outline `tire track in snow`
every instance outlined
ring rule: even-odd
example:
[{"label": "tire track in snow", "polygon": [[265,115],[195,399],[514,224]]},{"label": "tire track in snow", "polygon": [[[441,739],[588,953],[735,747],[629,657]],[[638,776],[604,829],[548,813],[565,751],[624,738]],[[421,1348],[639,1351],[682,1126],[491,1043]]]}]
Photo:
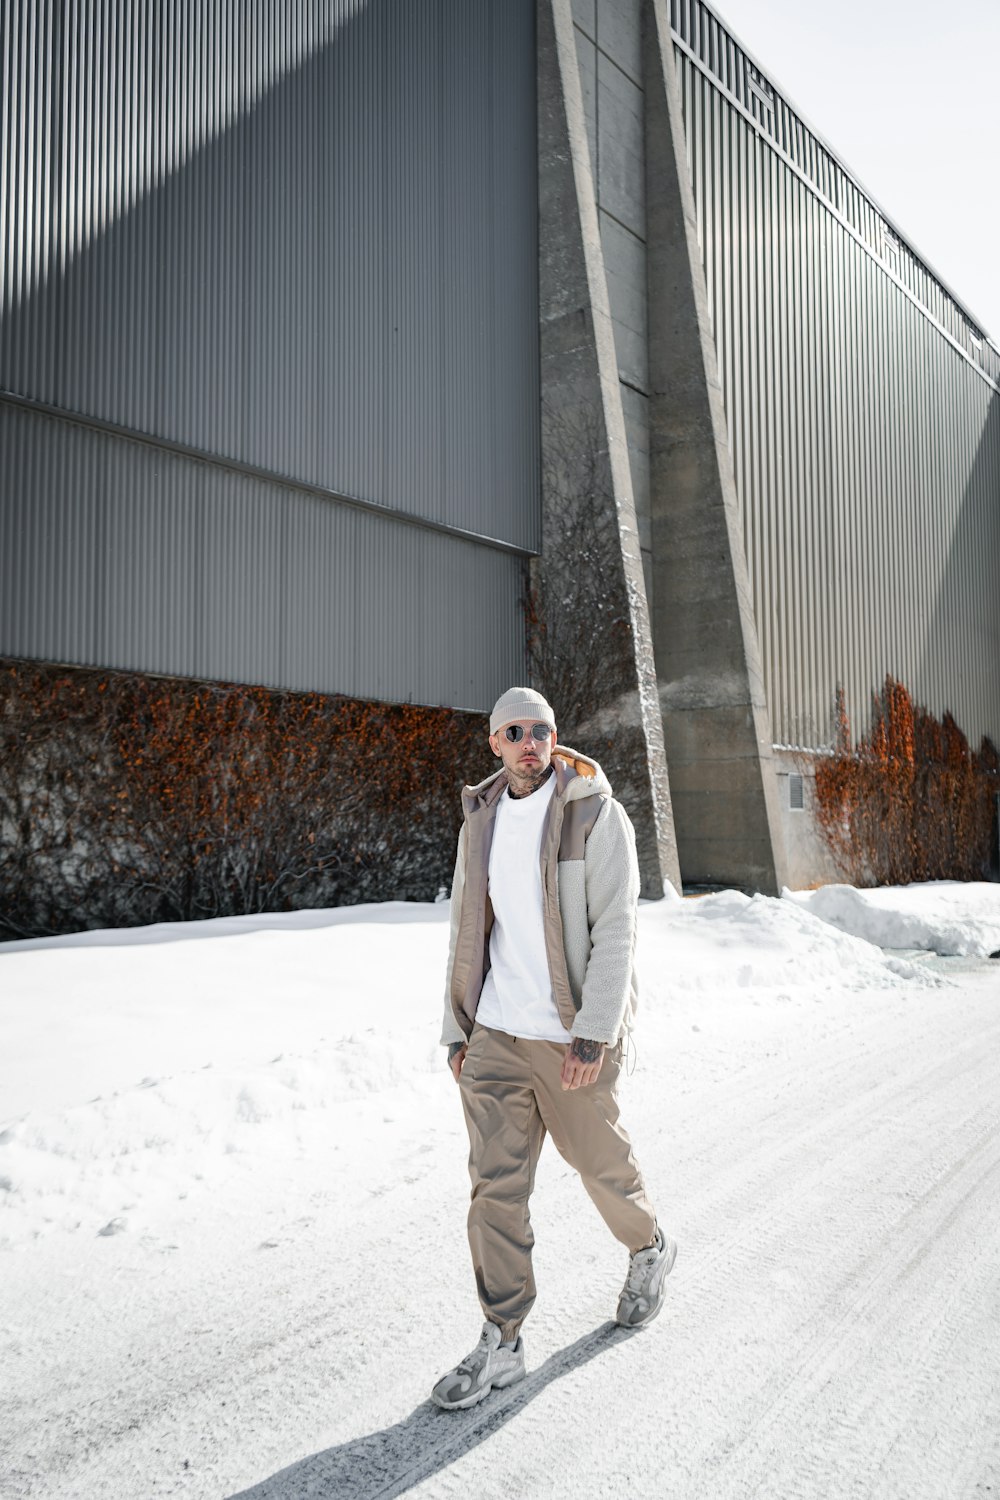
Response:
[{"label": "tire track in snow", "polygon": [[[558,1350],[530,1388],[495,1396],[461,1429],[442,1413],[424,1433],[425,1412],[412,1410],[413,1379],[394,1382],[393,1349],[399,1340],[431,1342],[417,1400],[438,1372],[438,1348],[471,1341],[461,1324],[426,1329],[428,1301],[449,1295],[439,1247],[447,1244],[466,1307],[464,1142],[450,1140],[460,1166],[355,1205],[351,1222],[320,1216],[308,1236],[331,1235],[327,1266],[317,1244],[270,1274],[264,1300],[249,1260],[191,1290],[204,1303],[213,1289],[234,1308],[207,1345],[168,1346],[176,1328],[162,1303],[154,1303],[148,1343],[127,1373],[53,1369],[26,1399],[18,1447],[38,1464],[13,1495],[164,1494],[220,1497],[289,1464],[289,1433],[299,1454],[313,1452],[318,1473],[343,1449],[356,1466],[349,1495],[427,1495],[565,1494],[560,1422],[570,1410],[579,1431],[601,1431],[599,1464],[577,1491],[588,1496],[662,1493],[712,1499],[873,1496],[864,1455],[877,1452],[887,1496],[906,1470],[917,1475],[907,1500],[974,1493],[921,1487],[929,1438],[907,1454],[899,1436],[915,1402],[926,1406],[940,1365],[955,1369],[972,1336],[975,1304],[990,1294],[990,1235],[976,1239],[975,1206],[992,1187],[990,1137],[999,1090],[996,1009],[970,1001],[964,1017],[933,993],[901,1006],[888,996],[863,1021],[823,1036],[789,1025],[784,1054],[670,1100],[667,1130],[655,1074],[625,1092],[625,1113],[648,1171],[667,1182],[677,1162],[677,1218],[681,1251],[662,1321],[641,1336],[599,1345],[600,1359],[582,1360],[579,1334],[606,1322],[617,1287],[597,1286],[585,1254],[545,1281],[529,1350]],[[569,1176],[544,1185],[552,1223],[572,1224],[572,1246],[604,1243],[606,1231],[583,1222],[579,1184]],[[369,1338],[357,1332],[369,1317],[371,1265],[405,1265],[404,1280],[382,1288],[383,1313]],[[949,1259],[966,1267],[920,1346],[922,1311]],[[872,1329],[892,1354],[874,1387],[888,1410],[880,1415],[861,1373],[871,1361]],[[655,1427],[636,1446],[635,1400],[656,1392]],[[967,1454],[967,1483],[977,1485],[992,1461],[981,1440]],[[780,1340],[752,1344],[761,1310],[779,1323]],[[910,1406],[898,1370],[912,1346],[925,1355],[912,1369]],[[403,1123],[417,1131],[416,1106]]]},{"label": "tire track in snow", "polygon": [[[861,1417],[872,1386],[863,1369],[883,1340],[898,1341],[902,1322],[923,1322],[929,1296],[937,1290],[937,1276],[926,1277],[915,1289],[907,1285],[925,1269],[936,1244],[939,1257],[944,1237],[959,1227],[963,1245],[969,1237],[963,1219],[979,1211],[979,1204],[1000,1201],[1000,1141],[995,1110],[969,1150],[893,1224],[889,1233],[858,1263],[853,1264],[815,1311],[799,1351],[756,1393],[752,1411],[744,1418],[744,1431],[721,1462],[706,1463],[699,1484],[710,1470],[720,1493],[753,1496],[764,1492],[779,1460],[792,1454],[814,1426],[817,1402],[834,1381],[849,1394],[840,1411],[840,1443],[825,1442],[809,1477],[816,1483],[783,1490],[787,1495],[829,1495],[834,1470],[857,1473],[856,1451],[845,1466],[844,1433],[865,1433],[860,1444],[870,1474],[875,1456],[873,1442],[882,1437],[884,1457],[899,1430]],[[951,1321],[940,1343],[949,1348],[959,1338],[964,1324],[981,1316],[981,1292],[992,1270],[984,1250],[963,1272],[962,1287],[952,1283],[947,1314]],[[926,1453],[922,1461],[923,1493],[942,1498],[950,1493],[950,1475]],[[908,1373],[906,1405],[938,1378],[926,1361]],[[903,1486],[866,1493],[914,1495],[912,1475]],[[896,1404],[882,1379],[876,1400],[891,1410]]]},{"label": "tire track in snow", "polygon": [[[728,1119],[709,1152],[699,1151],[699,1187],[683,1200],[681,1215],[695,1237],[690,1253],[679,1261],[674,1283],[700,1293],[745,1247],[745,1231],[719,1233],[714,1220],[745,1222],[754,1220],[763,1201],[774,1226],[758,1225],[753,1250],[755,1258],[772,1251],[778,1257],[791,1232],[800,1239],[815,1213],[813,1194],[834,1176],[840,1160],[851,1180],[859,1178],[873,1188],[899,1178],[899,1158],[888,1146],[897,1145],[871,1126],[892,1123],[894,1136],[926,1142],[946,1132],[955,1109],[954,1090],[976,1077],[990,1051],[990,1035],[928,1065],[912,1062],[906,1075],[887,1084],[858,1080],[854,1056],[843,1055],[824,1070],[824,1089],[786,1100],[785,1109],[765,1115],[772,1128],[771,1138],[761,1146],[762,1119],[751,1114],[737,1125]],[[923,1145],[911,1155],[909,1185],[934,1171],[931,1150],[950,1151],[941,1139],[933,1149]],[[746,1097],[752,1103],[766,1092],[771,1082],[766,1071]],[[723,1149],[727,1152],[722,1170],[712,1171],[712,1158]],[[824,1112],[823,1099],[833,1091],[840,1102]],[[908,1125],[904,1106],[916,1107],[919,1119]],[[702,1241],[696,1234],[699,1220],[711,1226]],[[992,1034],[1000,1050],[999,1025]],[[731,1138],[736,1142],[732,1152],[725,1148]]]},{"label": "tire track in snow", "polygon": [[[862,1294],[847,1296],[851,1285],[873,1275],[876,1298],[886,1292],[884,1281],[902,1256],[900,1277],[910,1276],[926,1252],[921,1244],[914,1249],[906,1227],[972,1159],[993,1148],[994,1154],[965,1196],[982,1197],[985,1179],[995,1172],[996,1107],[989,1103],[955,1129],[956,1095],[964,1097],[972,1080],[984,1084],[978,1098],[996,1098],[995,1054],[988,1034],[961,1048],[943,1062],[917,1061],[906,1074],[868,1097],[865,1078],[853,1080],[862,1095],[831,1114],[811,1122],[783,1144],[760,1151],[752,1145],[734,1165],[722,1194],[714,1188],[698,1197],[698,1212],[746,1214],[755,1232],[713,1237],[714,1247],[695,1261],[693,1270],[678,1277],[677,1294],[705,1294],[725,1266],[741,1285],[751,1284],[762,1260],[767,1270],[781,1265],[789,1242],[803,1240],[817,1189],[840,1158],[848,1164],[849,1177],[860,1180],[869,1199],[891,1182],[932,1181],[919,1201],[890,1223],[886,1231],[836,1285],[795,1336],[805,1340],[805,1352],[784,1372],[773,1377],[774,1398],[760,1397],[766,1411],[803,1380],[813,1364],[823,1365],[825,1349],[833,1365],[843,1359],[842,1336],[872,1311]],[[903,1163],[878,1123],[895,1125],[894,1135],[910,1135],[918,1147]],[[773,1233],[761,1228],[754,1206],[764,1200],[774,1221]],[[702,1474],[714,1461],[710,1453],[702,1453],[696,1467]],[[923,1152],[933,1142],[932,1156],[951,1167],[922,1161]],[[801,1157],[807,1162],[821,1152],[822,1164],[803,1171]],[[862,1123],[870,1129],[859,1150],[856,1133]],[[746,1413],[741,1421],[751,1423],[761,1420]],[[730,1492],[719,1476],[720,1494]],[[946,1195],[944,1230],[949,1221]],[[821,1484],[812,1494],[827,1494]],[[894,1248],[901,1233],[901,1249]]]},{"label": "tire track in snow", "polygon": [[[960,1352],[996,1298],[996,1214],[980,1234],[983,1205],[997,1203],[999,1080],[995,1004],[965,1018],[972,1040],[956,1042],[956,1016],[944,1016],[920,1038],[877,1035],[861,1060],[849,1034],[800,1089],[786,1089],[783,1106],[773,1109],[772,1083],[794,1084],[801,1062],[756,1069],[740,1088],[747,1109],[724,1121],[703,1112],[704,1130],[690,1118],[672,1150],[683,1157],[684,1142],[698,1132],[699,1186],[680,1206],[681,1250],[664,1315],[667,1348],[652,1330],[613,1363],[630,1365],[629,1384],[664,1396],[654,1454],[622,1457],[639,1494],[661,1489],[673,1496],[757,1497],[922,1496],[932,1500],[973,1494],[948,1465],[953,1463],[932,1426],[939,1369],[960,1367]],[[815,1280],[759,1371],[749,1358],[725,1385],[726,1335],[752,1333],[752,1325],[717,1315],[720,1295],[735,1306],[752,1295],[762,1275],[781,1274],[796,1251]],[[962,1430],[970,1441],[969,1473],[982,1478],[993,1461],[983,1450],[990,1393],[970,1391],[967,1369],[961,1373]],[[544,1444],[531,1428],[545,1413],[525,1412],[517,1427],[521,1470],[543,1473]],[[472,1454],[455,1467],[455,1488],[486,1482],[482,1494],[498,1493]],[[719,1397],[693,1419],[687,1401],[700,1386]],[[581,1420],[598,1419],[600,1404],[581,1391]],[[874,1351],[886,1350],[881,1384],[868,1378]],[[512,1441],[502,1433],[493,1461],[507,1463]],[[772,1136],[762,1144],[757,1127],[770,1120]],[[836,1188],[829,1202],[819,1201],[826,1181]],[[639,1122],[635,1136],[644,1159],[647,1151]],[[607,1493],[633,1493],[623,1480]],[[706,1315],[722,1327],[700,1327]],[[445,1493],[428,1485],[417,1494]],[[914,1417],[924,1425],[907,1435]]]}]

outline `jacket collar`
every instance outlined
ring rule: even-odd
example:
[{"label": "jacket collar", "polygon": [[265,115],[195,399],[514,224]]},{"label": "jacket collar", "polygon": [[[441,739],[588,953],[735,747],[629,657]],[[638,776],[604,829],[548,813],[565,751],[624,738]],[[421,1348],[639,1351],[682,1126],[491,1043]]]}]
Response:
[{"label": "jacket collar", "polygon": [[[553,752],[552,763],[556,780],[555,796],[566,802],[594,795],[611,795],[611,785],[597,762],[568,747],[557,744]],[[503,767],[476,785],[465,786],[462,795],[463,806],[468,815],[479,811],[494,811],[497,800],[509,786],[507,771]]]}]

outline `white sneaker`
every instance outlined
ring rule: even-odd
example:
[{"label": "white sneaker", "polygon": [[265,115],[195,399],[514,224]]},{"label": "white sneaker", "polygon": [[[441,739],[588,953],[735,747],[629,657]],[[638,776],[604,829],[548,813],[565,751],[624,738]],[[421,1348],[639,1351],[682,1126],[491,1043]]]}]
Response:
[{"label": "white sneaker", "polygon": [[495,1387],[502,1388],[514,1384],[525,1376],[523,1341],[520,1335],[513,1347],[502,1346],[501,1331],[497,1324],[486,1321],[477,1347],[434,1385],[430,1398],[439,1406],[446,1409],[466,1408],[478,1403]]},{"label": "white sneaker", "polygon": [[654,1246],[636,1252],[631,1258],[629,1272],[618,1303],[616,1322],[625,1327],[636,1327],[653,1320],[661,1309],[664,1297],[666,1277],[673,1267],[677,1252],[677,1243],[665,1237],[658,1227]]}]

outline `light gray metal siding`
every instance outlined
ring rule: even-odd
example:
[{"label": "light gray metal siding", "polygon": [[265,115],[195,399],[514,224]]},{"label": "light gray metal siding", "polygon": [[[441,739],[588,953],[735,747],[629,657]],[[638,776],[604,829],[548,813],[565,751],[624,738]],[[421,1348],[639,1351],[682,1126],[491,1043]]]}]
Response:
[{"label": "light gray metal siding", "polygon": [[972,739],[1000,734],[1000,356],[958,300],[939,282],[700,0],[673,0],[672,17],[698,226],[775,739],[782,744],[815,747],[831,742],[834,687],[843,682],[853,725],[867,722],[870,694],[890,671],[937,714],[949,709]]},{"label": "light gray metal siding", "polygon": [[[492,683],[514,680],[523,664],[521,559],[384,515],[343,505],[68,422],[0,403],[0,476],[6,500],[0,511],[0,638],[11,655],[402,701],[408,700],[483,708],[484,668],[493,671]],[[484,662],[479,619],[490,620],[489,655]]]},{"label": "light gray metal siding", "polygon": [[[519,667],[517,557],[393,521],[394,512],[530,553],[540,538],[533,0],[339,0],[298,5],[86,0],[75,6],[13,0],[0,9],[0,390],[173,445],[161,461],[116,434],[45,426],[53,454],[7,449],[1,465],[7,536],[28,496],[66,524],[41,531],[9,583],[0,651],[315,687],[396,696],[483,706]],[[161,613],[144,615],[132,568],[145,547],[153,553]],[[381,603],[367,631],[332,593]],[[465,581],[446,582],[460,558],[478,582],[464,611]],[[416,580],[453,602],[414,609]],[[5,424],[20,433],[43,430],[6,402]],[[192,569],[203,579],[194,617],[182,618]],[[338,508],[337,495],[385,508],[386,518]],[[104,559],[99,572],[68,539],[72,529]],[[262,606],[259,626],[239,601],[246,594]],[[442,633],[427,637],[412,624],[434,618]],[[324,564],[305,545],[313,526]],[[182,545],[197,537],[201,555],[187,558]],[[99,577],[108,597],[88,598]],[[199,453],[231,465],[199,465]],[[32,483],[44,471],[53,490]]]}]

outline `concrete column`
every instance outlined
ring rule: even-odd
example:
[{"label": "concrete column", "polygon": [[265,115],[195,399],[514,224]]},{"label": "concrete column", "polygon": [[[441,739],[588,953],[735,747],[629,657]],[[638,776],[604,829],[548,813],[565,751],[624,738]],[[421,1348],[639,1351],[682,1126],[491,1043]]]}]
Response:
[{"label": "concrete column", "polygon": [[681,870],[685,881],[724,884],[774,894],[785,881],[785,862],[771,730],[700,249],[693,193],[686,162],[684,126],[666,0],[646,0],[645,64],[647,244],[649,312],[651,506],[653,535],[653,637]]},{"label": "concrete column", "polygon": [[556,712],[561,740],[601,760],[636,826],[644,895],[662,896],[664,879],[680,886],[650,628],[623,413],[570,0],[538,0],[539,251],[543,528],[541,557],[532,570],[533,602],[541,608],[535,671]]}]

